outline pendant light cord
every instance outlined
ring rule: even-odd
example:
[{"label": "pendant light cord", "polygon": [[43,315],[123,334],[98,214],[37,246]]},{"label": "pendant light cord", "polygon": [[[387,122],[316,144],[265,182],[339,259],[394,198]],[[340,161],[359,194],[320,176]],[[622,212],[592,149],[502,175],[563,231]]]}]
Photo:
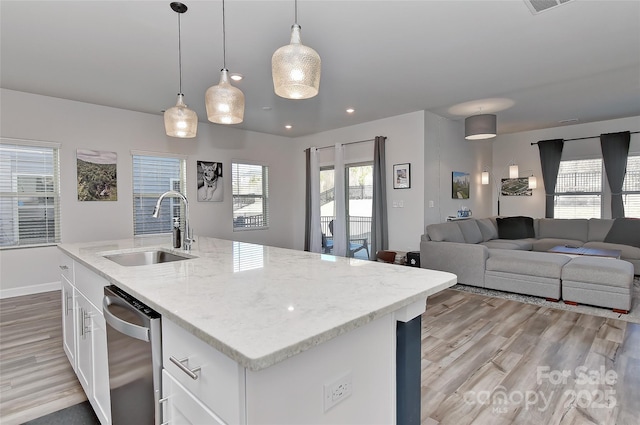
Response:
[{"label": "pendant light cord", "polygon": [[179,40],[179,45],[178,43],[179,49],[179,95],[182,95],[182,74],[181,53],[181,19],[180,17],[181,13],[177,13],[178,17]]},{"label": "pendant light cord", "polygon": [[226,66],[226,37],[225,16],[225,2],[226,1],[222,0],[223,18],[223,69],[227,69]]},{"label": "pendant light cord", "polygon": [[294,22],[297,26],[298,23],[297,20],[298,16],[297,5],[297,0],[294,0],[294,9],[295,13]]}]

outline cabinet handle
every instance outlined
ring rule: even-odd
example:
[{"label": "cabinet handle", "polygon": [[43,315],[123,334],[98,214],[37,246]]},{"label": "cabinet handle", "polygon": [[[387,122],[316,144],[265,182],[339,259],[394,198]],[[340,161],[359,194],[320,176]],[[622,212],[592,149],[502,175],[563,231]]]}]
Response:
[{"label": "cabinet handle", "polygon": [[72,296],[70,296],[68,292],[65,292],[65,315],[68,315],[71,310],[70,310],[69,306],[69,302],[72,298]]},{"label": "cabinet handle", "polygon": [[62,270],[67,270],[70,268],[66,265],[59,265],[59,268]]},{"label": "cabinet handle", "polygon": [[187,362],[188,362],[188,357],[183,359],[179,360],[172,356],[170,356],[170,361],[176,365],[181,370],[188,375],[191,379],[196,380],[198,379],[198,375],[195,373],[201,371],[201,367],[193,368],[195,369],[190,369],[182,363]]},{"label": "cabinet handle", "polygon": [[86,324],[86,320],[91,318],[90,314],[85,310],[81,307],[81,335],[83,339],[86,339],[86,334],[91,331],[91,325],[87,326]]}]

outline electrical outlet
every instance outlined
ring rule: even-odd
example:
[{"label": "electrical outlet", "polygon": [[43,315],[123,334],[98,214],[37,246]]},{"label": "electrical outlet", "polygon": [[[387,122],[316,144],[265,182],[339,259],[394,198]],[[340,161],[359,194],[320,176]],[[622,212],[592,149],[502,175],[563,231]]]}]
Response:
[{"label": "electrical outlet", "polygon": [[349,372],[339,378],[329,383],[324,383],[324,410],[325,412],[351,395],[352,391],[352,377],[351,372]]}]

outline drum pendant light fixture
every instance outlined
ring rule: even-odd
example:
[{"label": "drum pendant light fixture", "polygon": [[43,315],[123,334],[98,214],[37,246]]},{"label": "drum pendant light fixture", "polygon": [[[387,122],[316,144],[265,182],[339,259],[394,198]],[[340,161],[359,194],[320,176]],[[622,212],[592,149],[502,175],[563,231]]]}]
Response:
[{"label": "drum pendant light fixture", "polygon": [[496,136],[496,115],[492,114],[480,114],[471,116],[465,119],[465,139],[470,140],[479,140],[492,138]]},{"label": "drum pendant light fixture", "polygon": [[221,69],[221,75],[219,84],[208,88],[205,95],[205,103],[208,120],[215,123],[222,124],[237,124],[243,122],[245,103],[244,95],[241,90],[231,85],[229,79],[228,70],[226,67],[226,39],[225,16],[225,2],[222,0],[223,32],[223,69]]},{"label": "drum pendant light fixture", "polygon": [[291,28],[291,35],[290,44],[279,48],[272,56],[272,75],[275,93],[281,97],[289,99],[306,99],[311,98],[317,95],[319,91],[319,87],[321,70],[321,60],[319,54],[311,48],[302,44],[300,36],[301,27],[297,22],[297,0],[295,0],[295,22]]},{"label": "drum pendant light fixture", "polygon": [[164,121],[166,134],[171,137],[184,138],[192,138],[196,137],[198,120],[197,115],[194,111],[188,108],[184,101],[184,96],[182,92],[182,77],[181,54],[181,35],[180,16],[188,10],[187,6],[179,2],[172,2],[170,5],[171,9],[177,13],[178,17],[178,26],[179,78],[179,91],[176,106],[167,109],[164,113]]}]

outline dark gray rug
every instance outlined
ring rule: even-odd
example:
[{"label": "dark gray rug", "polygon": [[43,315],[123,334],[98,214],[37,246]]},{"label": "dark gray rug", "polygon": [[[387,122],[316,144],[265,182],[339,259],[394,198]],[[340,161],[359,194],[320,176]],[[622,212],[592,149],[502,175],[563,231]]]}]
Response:
[{"label": "dark gray rug", "polygon": [[100,425],[100,423],[88,401],[72,406],[50,414],[25,423],[24,425]]},{"label": "dark gray rug", "polygon": [[640,323],[640,276],[635,276],[633,286],[632,307],[628,314],[624,314],[616,313],[609,309],[599,307],[584,305],[580,305],[576,306],[565,304],[561,301],[557,302],[551,302],[539,297],[524,295],[477,287],[459,284],[454,285],[451,289],[494,297],[507,299],[544,307],[559,309],[609,318],[612,318],[634,323]]}]

